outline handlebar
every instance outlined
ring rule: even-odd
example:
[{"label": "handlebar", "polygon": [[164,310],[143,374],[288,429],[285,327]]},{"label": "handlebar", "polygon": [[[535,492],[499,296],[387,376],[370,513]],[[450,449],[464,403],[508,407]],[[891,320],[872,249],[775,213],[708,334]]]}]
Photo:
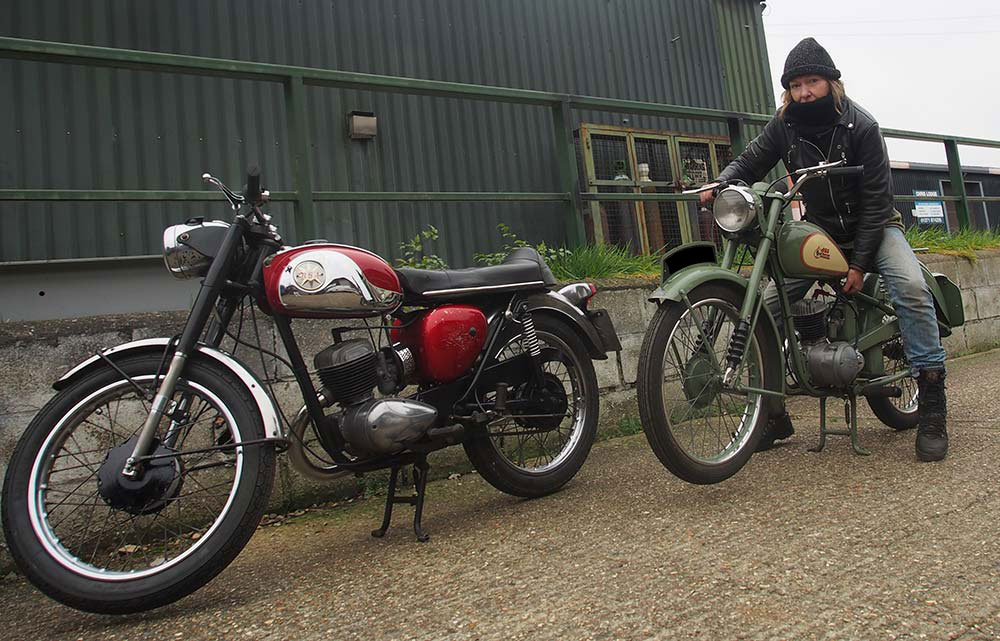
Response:
[{"label": "handlebar", "polygon": [[244,195],[246,201],[252,204],[257,204],[260,200],[261,195],[260,182],[260,169],[256,166],[252,166],[247,171],[247,180]]},{"label": "handlebar", "polygon": [[827,170],[826,173],[828,176],[839,175],[846,175],[861,176],[864,172],[864,168],[863,164],[858,166],[853,166],[841,167]]}]

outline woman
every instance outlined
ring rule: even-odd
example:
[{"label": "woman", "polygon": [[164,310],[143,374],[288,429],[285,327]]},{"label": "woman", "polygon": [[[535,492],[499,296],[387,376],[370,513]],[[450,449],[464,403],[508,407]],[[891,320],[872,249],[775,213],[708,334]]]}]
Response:
[{"label": "woman", "polygon": [[[875,271],[881,274],[898,315],[905,353],[918,385],[919,419],[915,450],[920,461],[942,460],[947,452],[945,381],[945,353],[941,343],[932,297],[920,271],[919,264],[903,233],[902,216],[892,208],[893,194],[887,150],[874,117],[846,96],[840,74],[827,51],[813,38],[806,38],[793,48],[785,62],[781,83],[785,89],[782,106],[757,138],[719,176],[718,181],[757,183],[782,159],[790,171],[829,161],[845,160],[847,165],[864,165],[864,176],[816,179],[806,184],[801,192],[806,208],[806,219],[826,230],[850,257],[848,275],[842,291],[849,295],[861,289],[865,273]],[[794,431],[784,408],[770,418],[759,449],[769,449],[775,441],[791,436]],[[814,282],[806,279],[787,279],[786,289],[792,302],[803,297]],[[774,315],[779,311],[777,293],[772,282],[765,292],[765,301]],[[701,194],[703,206],[715,199],[710,190]]]}]

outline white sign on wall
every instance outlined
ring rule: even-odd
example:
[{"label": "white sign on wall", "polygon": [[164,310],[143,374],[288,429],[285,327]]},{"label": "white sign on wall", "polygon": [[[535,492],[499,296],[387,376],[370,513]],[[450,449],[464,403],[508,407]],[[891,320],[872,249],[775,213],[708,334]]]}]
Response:
[{"label": "white sign on wall", "polygon": [[[945,225],[945,216],[944,205],[942,201],[916,201],[914,204],[913,216],[917,219],[918,224],[923,225]],[[938,197],[939,193],[935,190],[926,191],[920,190],[914,190],[913,195],[918,198],[921,197],[925,198]]]}]

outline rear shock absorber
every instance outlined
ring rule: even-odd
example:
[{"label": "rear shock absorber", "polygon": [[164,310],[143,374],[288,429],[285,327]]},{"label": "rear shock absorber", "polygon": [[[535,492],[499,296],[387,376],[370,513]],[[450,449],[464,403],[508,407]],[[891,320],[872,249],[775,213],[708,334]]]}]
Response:
[{"label": "rear shock absorber", "polygon": [[541,349],[539,343],[531,312],[523,309],[520,320],[522,327],[522,343],[524,348],[531,356],[536,358],[541,355]]},{"label": "rear shock absorber", "polygon": [[748,342],[750,330],[750,322],[741,319],[737,324],[732,333],[729,343],[726,357],[727,369],[724,375],[723,382],[727,387],[733,385],[745,353]]}]

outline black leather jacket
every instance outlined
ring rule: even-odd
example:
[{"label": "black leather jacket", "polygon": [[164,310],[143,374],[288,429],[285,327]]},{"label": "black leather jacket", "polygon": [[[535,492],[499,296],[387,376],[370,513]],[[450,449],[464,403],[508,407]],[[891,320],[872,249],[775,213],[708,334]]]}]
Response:
[{"label": "black leather jacket", "polygon": [[840,245],[850,251],[850,265],[864,272],[872,271],[876,254],[882,241],[884,228],[891,223],[898,224],[893,206],[893,191],[887,150],[876,120],[855,102],[845,99],[842,116],[835,126],[828,149],[819,149],[817,145],[799,135],[794,125],[776,115],[768,123],[762,133],[749,144],[745,151],[721,172],[719,179],[729,181],[742,180],[749,184],[760,180],[782,159],[790,172],[826,161],[846,160],[846,165],[864,165],[864,174],[859,177],[839,176],[813,179],[804,186],[801,192],[806,205],[807,219],[823,228]]}]

